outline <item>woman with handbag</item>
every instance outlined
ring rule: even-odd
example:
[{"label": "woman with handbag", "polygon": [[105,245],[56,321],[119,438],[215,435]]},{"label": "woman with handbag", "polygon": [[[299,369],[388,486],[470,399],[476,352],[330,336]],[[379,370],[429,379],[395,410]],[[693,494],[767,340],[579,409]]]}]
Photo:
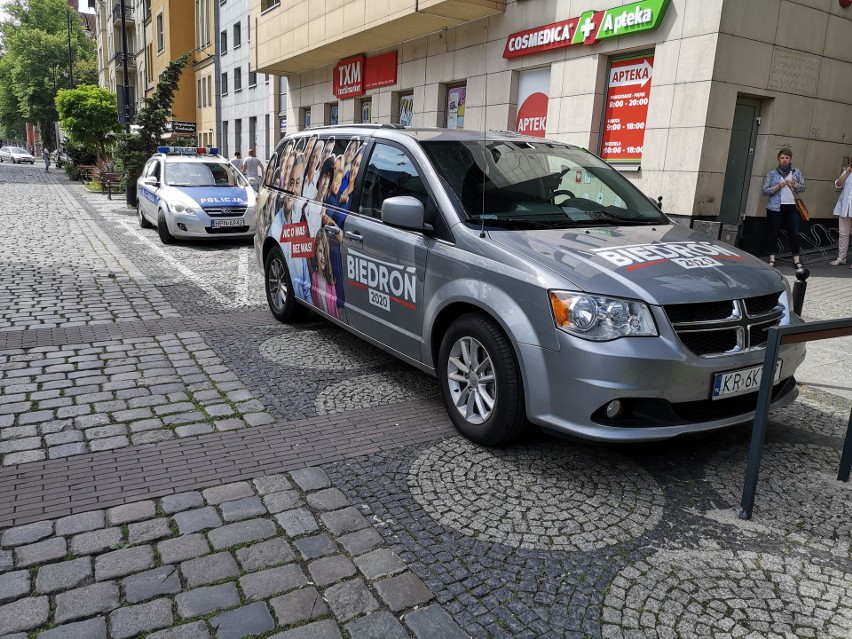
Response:
[{"label": "woman with handbag", "polygon": [[848,179],[852,171],[852,162],[842,173],[835,183],[836,188],[842,189],[834,210],[833,214],[838,217],[839,239],[837,259],[829,263],[833,266],[845,265],[849,243],[850,235],[850,230],[852,230],[852,180]]},{"label": "woman with handbag", "polygon": [[792,166],[792,150],[786,146],[777,153],[778,166],[767,174],[764,180],[762,190],[763,194],[769,197],[766,210],[769,224],[769,257],[768,264],[775,267],[775,260],[781,228],[785,227],[788,233],[790,250],[792,254],[794,266],[797,270],[801,268],[799,230],[800,214],[796,202],[798,194],[805,191],[805,181],[801,171]]}]

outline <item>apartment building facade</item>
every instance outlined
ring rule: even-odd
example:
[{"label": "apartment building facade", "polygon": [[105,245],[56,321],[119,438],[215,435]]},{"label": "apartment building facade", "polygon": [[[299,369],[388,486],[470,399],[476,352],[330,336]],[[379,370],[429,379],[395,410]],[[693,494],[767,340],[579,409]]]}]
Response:
[{"label": "apartment building facade", "polygon": [[219,11],[217,47],[220,68],[218,78],[221,126],[218,139],[220,152],[230,157],[238,150],[245,159],[249,150],[254,149],[257,155],[264,163],[271,153],[271,147],[277,140],[274,129],[276,121],[273,117],[275,107],[272,92],[277,83],[269,75],[257,72],[251,53],[252,23],[249,13],[249,0],[227,0],[219,5]]},{"label": "apartment building facade", "polygon": [[847,0],[640,0],[382,0],[251,0],[251,17],[258,22],[251,50],[259,71],[286,75],[290,83],[286,116],[288,131],[323,124],[369,121],[429,126],[511,130],[567,141],[591,149],[615,165],[650,197],[662,196],[663,210],[674,215],[734,225],[741,243],[758,240],[766,202],[761,193],[762,177],[776,165],[776,152],[788,145],[808,181],[807,201],[815,217],[828,223],[836,196],[833,182],[850,153],[852,134],[852,46],[852,9]]}]

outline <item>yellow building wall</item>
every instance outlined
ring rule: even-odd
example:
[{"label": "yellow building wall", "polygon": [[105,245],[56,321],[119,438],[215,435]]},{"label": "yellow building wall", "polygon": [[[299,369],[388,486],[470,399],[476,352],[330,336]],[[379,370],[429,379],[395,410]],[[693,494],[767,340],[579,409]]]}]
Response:
[{"label": "yellow building wall", "polygon": [[[153,63],[155,81],[170,63],[186,52],[194,49],[194,3],[187,0],[152,0],[152,23]],[[193,58],[182,73],[173,104],[174,119],[179,121],[196,122],[196,102],[194,73],[192,68]],[[157,16],[162,10],[163,17],[164,47],[162,52],[157,50]]]}]

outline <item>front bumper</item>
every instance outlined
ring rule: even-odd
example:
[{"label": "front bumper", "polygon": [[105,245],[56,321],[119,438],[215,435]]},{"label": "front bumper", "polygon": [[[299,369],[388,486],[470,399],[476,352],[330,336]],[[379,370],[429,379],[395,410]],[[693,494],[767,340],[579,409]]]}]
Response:
[{"label": "front bumper", "polygon": [[[194,238],[213,239],[225,237],[235,237],[240,238],[253,236],[255,232],[255,209],[249,207],[243,215],[235,216],[218,215],[212,216],[202,211],[198,211],[191,213],[179,213],[172,210],[166,214],[167,225],[171,234],[176,237],[183,238]],[[221,220],[237,220],[242,222],[235,226],[213,226],[219,224]]]},{"label": "front bumper", "polygon": [[[757,392],[715,400],[711,399],[714,375],[762,364],[765,351],[761,349],[735,355],[711,358],[697,357],[683,347],[674,333],[644,338],[624,338],[608,342],[590,342],[557,331],[560,347],[558,351],[517,343],[525,385],[528,418],[550,432],[600,441],[627,442],[662,440],[685,434],[714,430],[746,422],[754,417]],[[793,375],[805,357],[805,345],[797,344],[782,347],[780,351],[782,366],[779,383],[775,384],[771,406],[774,409],[794,401],[798,393]],[[617,417],[609,419],[604,409],[610,401],[621,399],[623,410]]]}]

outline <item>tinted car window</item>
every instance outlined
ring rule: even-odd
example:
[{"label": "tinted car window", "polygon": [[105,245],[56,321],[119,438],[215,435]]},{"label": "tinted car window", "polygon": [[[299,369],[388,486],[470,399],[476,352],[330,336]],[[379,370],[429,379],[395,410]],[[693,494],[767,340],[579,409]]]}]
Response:
[{"label": "tinted car window", "polygon": [[386,198],[406,195],[415,197],[425,205],[428,200],[428,194],[416,167],[402,149],[377,142],[371,155],[364,174],[364,185],[362,191],[359,210],[364,215],[380,218],[382,204]]}]

